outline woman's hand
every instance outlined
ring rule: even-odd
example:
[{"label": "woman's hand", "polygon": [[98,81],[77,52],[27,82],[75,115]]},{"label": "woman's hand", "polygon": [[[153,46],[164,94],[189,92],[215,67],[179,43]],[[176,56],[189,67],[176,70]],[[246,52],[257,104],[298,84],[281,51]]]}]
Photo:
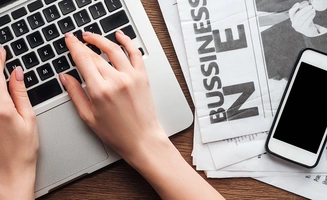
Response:
[{"label": "woman's hand", "polygon": [[34,199],[34,188],[36,169],[37,158],[39,145],[36,121],[36,117],[31,105],[25,88],[23,71],[21,67],[17,68],[12,72],[9,83],[10,96],[7,88],[7,84],[3,73],[6,59],[6,53],[4,48],[0,46],[0,89],[1,93],[0,98],[0,199]]},{"label": "woman's hand", "polygon": [[71,53],[73,59],[86,83],[87,94],[80,85],[72,76],[60,74],[61,81],[66,88],[76,107],[80,116],[88,125],[101,139],[101,140],[112,148],[130,163],[136,158],[135,154],[150,145],[153,139],[168,141],[168,138],[162,129],[157,118],[150,90],[150,88],[141,53],[128,36],[119,31],[116,34],[117,39],[124,47],[129,56],[129,59],[120,46],[97,34],[87,32],[83,34],[84,40],[88,43],[96,46],[102,50],[108,57],[112,65],[111,65],[100,56],[95,53],[70,33],[66,35],[66,43]]},{"label": "woman's hand", "polygon": [[308,37],[315,37],[320,35],[319,26],[314,24],[313,21],[316,15],[316,11],[311,4],[310,4],[306,1],[302,1],[304,2],[294,4],[292,8],[290,9],[289,13],[290,19],[292,23],[292,27],[298,32]]},{"label": "woman's hand", "polygon": [[96,46],[106,53],[113,66],[109,65],[103,58],[96,54],[70,34],[66,34],[66,43],[77,66],[86,83],[87,93],[85,93],[78,81],[68,75],[60,75],[61,82],[64,84],[81,117],[105,143],[111,147],[125,159],[128,163],[142,174],[149,182],[163,199],[223,199],[223,197],[194,171],[192,167],[185,161],[178,151],[170,141],[160,125],[156,115],[149,84],[141,54],[129,37],[119,31],[115,34],[117,39],[127,51],[129,59],[119,46],[99,35],[88,33],[84,33],[83,37],[86,42]]}]

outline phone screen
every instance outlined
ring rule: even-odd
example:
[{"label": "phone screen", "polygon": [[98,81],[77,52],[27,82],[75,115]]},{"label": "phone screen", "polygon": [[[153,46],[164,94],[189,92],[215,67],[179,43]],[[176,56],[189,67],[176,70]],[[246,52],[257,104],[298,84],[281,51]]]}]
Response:
[{"label": "phone screen", "polygon": [[303,62],[302,61],[292,87],[283,110],[273,137],[277,139],[295,146],[313,153],[317,153],[321,142],[327,127],[327,119],[326,115],[327,111],[327,71]]}]

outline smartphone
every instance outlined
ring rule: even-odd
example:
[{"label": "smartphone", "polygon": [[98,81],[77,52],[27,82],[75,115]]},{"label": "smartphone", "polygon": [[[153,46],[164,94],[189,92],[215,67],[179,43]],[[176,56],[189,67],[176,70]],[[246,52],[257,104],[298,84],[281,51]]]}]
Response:
[{"label": "smartphone", "polygon": [[327,113],[327,54],[313,49],[308,48],[301,51],[292,72],[276,114],[267,139],[266,146],[267,152],[286,160],[308,168],[314,168],[318,163],[326,143]]}]

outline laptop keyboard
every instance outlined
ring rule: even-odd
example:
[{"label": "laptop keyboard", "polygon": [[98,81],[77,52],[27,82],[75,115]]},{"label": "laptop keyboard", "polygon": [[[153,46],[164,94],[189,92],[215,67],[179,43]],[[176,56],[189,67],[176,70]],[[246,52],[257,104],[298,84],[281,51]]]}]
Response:
[{"label": "laptop keyboard", "polygon": [[[64,33],[73,32],[78,39],[85,43],[82,38],[82,32],[86,31],[96,33],[104,36],[119,45],[115,37],[115,30],[120,29],[127,35],[133,39],[137,37],[126,10],[124,8],[122,0],[39,0],[35,1],[30,1],[25,5],[21,7],[4,14],[0,18],[0,44],[7,50],[6,64],[4,72],[8,83],[9,75],[17,66],[22,66],[24,71],[25,83],[32,107],[59,95],[66,91],[58,79],[57,73],[67,73],[73,76],[82,84],[83,80],[79,74],[64,41]],[[102,54],[101,50],[92,45],[87,44],[88,47],[98,54]],[[139,50],[143,52],[142,46]]]}]

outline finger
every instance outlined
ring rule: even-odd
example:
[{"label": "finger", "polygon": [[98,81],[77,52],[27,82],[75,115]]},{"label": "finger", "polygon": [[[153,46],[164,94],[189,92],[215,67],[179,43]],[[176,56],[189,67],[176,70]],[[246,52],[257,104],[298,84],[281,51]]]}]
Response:
[{"label": "finger", "polygon": [[112,42],[104,37],[100,35],[87,32],[83,34],[83,37],[85,41],[96,46],[100,49],[105,53],[106,53],[110,61],[115,67],[117,70],[122,71],[130,68],[130,62],[125,54],[122,50],[120,46]]},{"label": "finger", "polygon": [[12,100],[16,108],[18,113],[24,118],[26,119],[35,115],[30,102],[29,99],[26,89],[24,81],[24,76],[23,71],[21,67],[18,67],[12,72],[9,83],[9,88]]},{"label": "finger", "polygon": [[305,7],[309,7],[312,5],[308,5],[310,4],[306,1],[302,1],[304,2],[294,4],[292,8],[289,11],[290,17],[294,17],[296,15],[300,15],[301,17],[301,12],[303,12],[303,9],[307,8]]},{"label": "finger", "polygon": [[307,13],[313,13],[311,12],[315,11],[312,5],[308,5],[300,9],[297,13],[298,14],[300,18],[305,18],[305,17]]},{"label": "finger", "polygon": [[133,67],[139,69],[145,69],[144,66],[144,62],[142,57],[142,53],[140,51],[136,46],[133,41],[120,30],[119,29],[116,33],[116,37],[119,42],[123,45],[129,55],[130,59],[130,61]]},{"label": "finger", "polygon": [[301,25],[302,26],[308,27],[310,23],[311,24],[312,23],[315,16],[315,11],[312,6],[309,6],[307,7],[302,10],[301,11],[301,15],[299,15],[299,21],[302,22]]},{"label": "finger", "polygon": [[5,47],[0,46],[0,91],[7,91],[7,87],[6,80],[4,73],[4,69],[6,60],[6,52],[4,48]]},{"label": "finger", "polygon": [[98,69],[91,56],[90,50],[87,46],[82,43],[71,33],[67,33],[66,35],[65,33],[65,41],[67,46],[76,65],[83,78],[84,78],[87,84],[89,83],[93,85],[99,80],[103,79],[102,78],[101,74],[100,74]]},{"label": "finger", "polygon": [[[108,59],[108,58],[106,59],[96,53],[91,49],[93,48],[89,46],[89,47],[92,51],[92,56],[93,60],[97,67],[97,68],[102,76],[105,78],[106,77],[112,77],[113,75],[116,71],[117,70],[113,68],[111,64],[109,64]],[[91,44],[90,44],[88,45],[95,46]]]},{"label": "finger", "polygon": [[304,20],[305,19],[304,21],[306,22],[303,24],[308,24],[308,25],[313,23],[313,19],[315,18],[316,14],[315,10],[314,9],[310,10],[310,11],[306,13]]},{"label": "finger", "polygon": [[298,12],[300,9],[300,5],[301,7],[300,3],[295,3],[297,4],[294,4],[292,8],[289,10],[289,14],[291,18],[293,18],[297,11]]},{"label": "finger", "polygon": [[1,102],[3,105],[14,106],[13,103],[13,102],[8,92],[8,88],[5,76],[3,72],[4,72],[6,57],[6,52],[4,48],[0,45],[0,90],[2,94],[0,97],[1,98]]},{"label": "finger", "polygon": [[85,121],[89,121],[89,119],[93,118],[93,113],[91,107],[92,105],[87,95],[78,81],[73,77],[67,74],[59,74],[59,77],[61,82],[64,86],[65,87],[81,118]]},{"label": "finger", "polygon": [[300,8],[303,8],[309,5],[310,5],[308,1],[303,1],[301,2],[300,3]]}]

